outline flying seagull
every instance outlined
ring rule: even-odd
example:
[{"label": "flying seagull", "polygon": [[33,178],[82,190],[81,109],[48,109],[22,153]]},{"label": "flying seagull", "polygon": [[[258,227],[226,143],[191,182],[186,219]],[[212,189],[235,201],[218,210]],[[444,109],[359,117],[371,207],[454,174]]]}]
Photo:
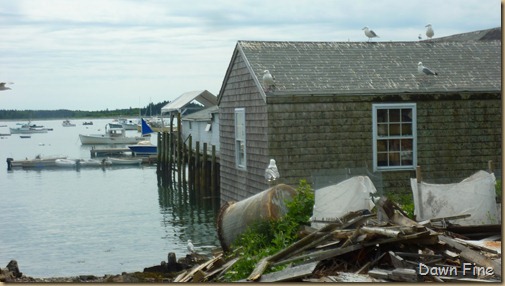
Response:
[{"label": "flying seagull", "polygon": [[368,37],[368,41],[372,38],[376,37],[380,37],[372,30],[369,30],[369,28],[365,26],[362,30],[364,30],[365,35]]},{"label": "flying seagull", "polygon": [[192,254],[195,253],[194,245],[193,245],[191,240],[188,240],[187,247],[188,251]]},{"label": "flying seagull", "polygon": [[270,159],[270,163],[266,169],[265,172],[265,179],[269,182],[273,181],[279,178],[280,176],[276,165],[276,161],[274,159]]},{"label": "flying seagull", "polygon": [[263,78],[262,78],[265,89],[265,91],[270,91],[275,85],[273,77],[268,70],[264,70],[263,74]]},{"label": "flying seagull", "polygon": [[434,35],[434,31],[431,24],[429,24],[424,27],[428,28],[426,30],[426,35],[430,40]]},{"label": "flying seagull", "polygon": [[418,73],[424,75],[438,75],[438,73],[433,71],[430,69],[424,66],[423,66],[422,62],[419,62],[418,65]]},{"label": "flying seagull", "polygon": [[[8,90],[12,89],[8,87],[5,85],[8,83],[4,82],[0,82],[0,90]],[[9,84],[13,84],[11,81]]]}]

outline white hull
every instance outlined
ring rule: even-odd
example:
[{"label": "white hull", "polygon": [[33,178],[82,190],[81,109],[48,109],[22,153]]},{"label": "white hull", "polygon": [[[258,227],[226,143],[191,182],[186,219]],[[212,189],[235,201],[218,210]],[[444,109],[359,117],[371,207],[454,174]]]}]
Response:
[{"label": "white hull", "polygon": [[23,128],[10,128],[11,135],[12,134],[24,134],[41,133],[47,133],[48,131],[48,129],[42,128],[25,128],[21,127]]},{"label": "white hull", "polygon": [[142,159],[131,159],[113,158],[108,158],[107,161],[109,161],[111,165],[139,165],[142,163]]},{"label": "white hull", "polygon": [[145,140],[145,138],[137,136],[135,137],[114,137],[103,135],[86,135],[80,134],[79,136],[82,144],[134,144],[139,142]]}]

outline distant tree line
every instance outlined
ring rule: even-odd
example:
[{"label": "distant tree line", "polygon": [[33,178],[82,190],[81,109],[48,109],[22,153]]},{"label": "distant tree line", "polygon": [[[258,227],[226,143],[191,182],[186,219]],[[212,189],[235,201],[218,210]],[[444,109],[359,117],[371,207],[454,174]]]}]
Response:
[{"label": "distant tree line", "polygon": [[92,111],[70,110],[63,109],[53,110],[0,110],[0,120],[19,119],[28,119],[32,120],[39,119],[50,119],[73,118],[106,118],[129,117],[138,117],[140,113],[140,116],[147,117],[161,114],[161,108],[170,101],[164,101],[156,104],[151,103],[144,108],[140,108],[140,112],[139,112],[139,108],[134,108],[110,110]]}]

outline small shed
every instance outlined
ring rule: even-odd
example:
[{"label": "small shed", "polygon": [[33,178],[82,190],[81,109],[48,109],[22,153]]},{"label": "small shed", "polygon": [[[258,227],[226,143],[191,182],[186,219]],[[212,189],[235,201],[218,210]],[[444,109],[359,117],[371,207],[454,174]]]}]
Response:
[{"label": "small shed", "polygon": [[[218,98],[220,121],[221,201],[240,200],[260,192],[269,186],[263,177],[270,158],[276,159],[282,183],[297,185],[300,179],[306,179],[312,183],[314,174],[326,170],[339,170],[345,168],[363,168],[382,177],[382,191],[408,194],[410,190],[410,178],[415,177],[416,165],[422,166],[424,180],[442,183],[458,181],[487,166],[489,160],[496,162],[496,168],[501,169],[502,118],[501,107],[501,40],[481,41],[364,42],[298,42],[238,41],[234,50]],[[438,72],[437,76],[419,75],[417,69],[419,61]],[[262,81],[263,70],[269,70],[274,78],[274,87],[268,90]]]},{"label": "small shed", "polygon": [[[192,136],[194,142],[204,142],[208,144],[216,146],[216,150],[218,153],[220,148],[219,141],[219,110],[217,105],[198,111],[182,117],[181,121],[182,127],[182,135],[183,139],[187,138],[188,136]],[[199,146],[203,148],[203,144]]]}]

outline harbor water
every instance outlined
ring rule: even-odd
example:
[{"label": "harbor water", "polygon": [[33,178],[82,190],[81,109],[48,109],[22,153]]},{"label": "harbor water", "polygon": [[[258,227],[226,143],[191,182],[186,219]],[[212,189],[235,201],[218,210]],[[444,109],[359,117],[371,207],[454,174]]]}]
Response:
[{"label": "harbor water", "polygon": [[[31,123],[54,129],[46,133],[30,134],[32,138],[21,138],[19,134],[0,136],[0,157],[5,164],[0,173],[0,267],[5,267],[10,260],[15,259],[24,275],[34,277],[62,277],[66,276],[120,274],[124,272],[143,271],[144,267],[159,265],[161,261],[166,260],[168,252],[174,252],[179,259],[187,254],[187,240],[191,239],[198,253],[208,254],[219,245],[215,227],[215,209],[190,202],[186,192],[159,186],[155,165],[85,168],[78,169],[64,168],[14,169],[8,172],[6,159],[11,157],[15,160],[32,159],[39,155],[43,157],[64,156],[74,159],[89,159],[91,146],[81,145],[78,134],[103,134],[105,127],[112,119],[92,119],[94,125],[82,125],[86,120],[70,120],[76,127],[62,127],[62,120],[35,120]],[[0,134],[9,133],[9,127],[16,128],[19,121],[0,121]],[[128,136],[140,135],[137,131],[127,131]],[[156,134],[152,134],[150,141],[156,145]]]}]

